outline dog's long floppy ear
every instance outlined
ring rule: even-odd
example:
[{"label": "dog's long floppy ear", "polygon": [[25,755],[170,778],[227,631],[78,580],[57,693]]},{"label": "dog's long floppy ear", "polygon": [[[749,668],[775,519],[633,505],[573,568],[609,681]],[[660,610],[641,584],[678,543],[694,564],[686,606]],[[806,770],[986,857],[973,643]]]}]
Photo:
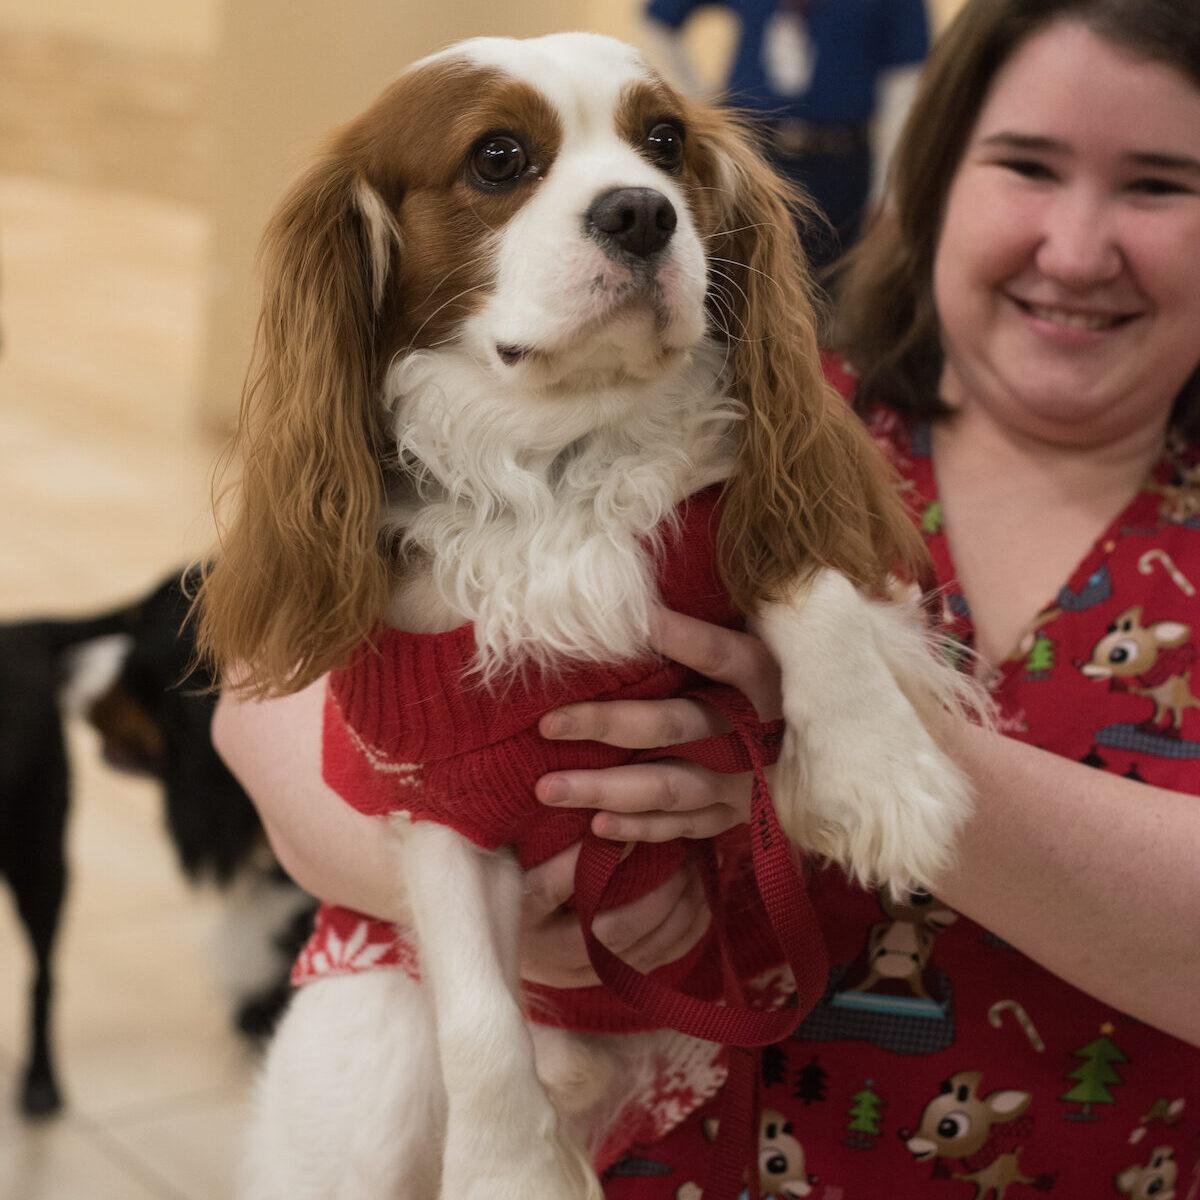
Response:
[{"label": "dog's long floppy ear", "polygon": [[235,488],[238,504],[200,591],[199,649],[204,658],[226,672],[236,665],[241,686],[258,694],[297,690],[343,659],[383,616],[388,590],[388,565],[379,534],[383,490],[376,340],[385,284],[395,268],[400,236],[390,211],[357,167],[346,136],[290,191],[267,227],[261,251],[264,279],[262,307],[234,451],[239,453],[242,476]]},{"label": "dog's long floppy ear", "polygon": [[865,588],[880,589],[891,570],[918,577],[926,552],[898,495],[895,478],[849,405],[825,381],[821,363],[814,289],[796,228],[796,217],[804,218],[806,200],[764,162],[746,125],[736,117],[719,114],[715,137],[721,224],[709,243],[715,286],[714,316],[730,340],[734,391],[747,410],[738,466],[727,487],[720,536],[721,570],[734,599],[747,612],[764,600],[778,600],[820,566],[835,568]]}]

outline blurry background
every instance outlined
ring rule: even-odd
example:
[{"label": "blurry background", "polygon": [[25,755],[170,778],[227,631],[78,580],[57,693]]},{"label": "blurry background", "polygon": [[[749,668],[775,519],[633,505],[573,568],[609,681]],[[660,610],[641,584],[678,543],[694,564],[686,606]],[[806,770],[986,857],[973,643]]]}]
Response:
[{"label": "blurry background", "polygon": [[[210,544],[210,469],[237,405],[257,303],[251,259],[266,214],[321,132],[362,108],[405,63],[462,36],[589,28],[641,42],[638,0],[457,0],[453,3],[279,0],[0,0],[0,619],[39,613],[83,613],[131,598]],[[154,787],[100,766],[93,735],[72,723],[70,738],[76,776],[70,842],[73,881],[60,946],[56,1044],[68,1101],[64,1116],[32,1126],[19,1120],[11,1102],[24,1041],[28,955],[6,901],[0,901],[0,1197],[11,1200],[220,1200],[229,1195],[232,1155],[253,1063],[233,1032],[206,954],[218,901],[185,888],[160,828],[162,810]],[[733,29],[716,9],[688,26],[689,48],[708,80],[720,80]],[[935,23],[944,22],[957,0],[931,0]]]}]

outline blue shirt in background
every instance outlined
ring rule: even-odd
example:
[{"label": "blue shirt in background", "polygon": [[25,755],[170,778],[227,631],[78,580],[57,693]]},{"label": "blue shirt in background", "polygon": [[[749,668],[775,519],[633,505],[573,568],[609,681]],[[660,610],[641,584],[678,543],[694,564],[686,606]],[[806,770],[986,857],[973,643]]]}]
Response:
[{"label": "blue shirt in background", "polygon": [[924,0],[811,0],[802,7],[813,57],[812,74],[805,92],[790,97],[773,91],[763,63],[763,44],[768,21],[777,8],[777,0],[649,0],[646,16],[678,30],[693,12],[705,7],[724,7],[738,16],[741,29],[727,85],[731,104],[776,117],[794,118],[817,125],[865,124],[872,118],[876,103],[876,86],[879,75],[895,67],[918,64],[926,57],[929,43],[929,26]]}]

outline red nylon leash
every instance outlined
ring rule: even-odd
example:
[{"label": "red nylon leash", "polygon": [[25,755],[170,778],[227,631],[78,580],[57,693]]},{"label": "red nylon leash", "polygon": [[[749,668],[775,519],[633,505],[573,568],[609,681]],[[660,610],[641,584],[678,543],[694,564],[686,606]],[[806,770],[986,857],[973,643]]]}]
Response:
[{"label": "red nylon leash", "polygon": [[[754,773],[750,811],[751,853],[756,885],[776,939],[795,979],[797,1006],[783,1009],[757,1009],[745,1003],[722,927],[715,849],[709,841],[694,844],[717,932],[726,992],[720,1001],[707,1001],[673,989],[632,968],[603,946],[592,933],[592,919],[603,908],[622,863],[623,844],[585,834],[575,874],[575,899],[591,964],[599,978],[624,1002],[662,1026],[729,1047],[729,1074],[722,1094],[720,1122],[704,1193],[705,1200],[736,1200],[747,1172],[750,1200],[758,1198],[757,1143],[758,1056],[752,1049],[778,1042],[791,1033],[825,991],[827,963],[823,940],[791,847],[779,825],[764,774],[763,728],[749,702],[732,688],[712,688],[689,694],[714,708],[730,722],[744,768]],[[672,749],[672,755],[703,763],[710,757],[703,742]],[[637,846],[624,862],[627,870],[639,855]],[[768,736],[778,731],[778,725],[765,728]]]}]

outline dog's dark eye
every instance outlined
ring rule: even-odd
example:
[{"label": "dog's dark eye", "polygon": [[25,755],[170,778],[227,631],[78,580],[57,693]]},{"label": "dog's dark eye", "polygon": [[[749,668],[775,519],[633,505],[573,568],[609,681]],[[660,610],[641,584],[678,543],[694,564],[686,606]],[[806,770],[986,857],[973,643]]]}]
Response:
[{"label": "dog's dark eye", "polygon": [[676,171],[681,167],[683,159],[684,136],[681,128],[674,123],[661,122],[654,125],[646,135],[646,147],[650,157],[657,165],[668,171]]},{"label": "dog's dark eye", "polygon": [[471,158],[471,171],[478,182],[492,186],[511,182],[522,176],[528,165],[528,155],[523,145],[516,139],[507,135],[494,135],[485,139],[476,146]]}]

